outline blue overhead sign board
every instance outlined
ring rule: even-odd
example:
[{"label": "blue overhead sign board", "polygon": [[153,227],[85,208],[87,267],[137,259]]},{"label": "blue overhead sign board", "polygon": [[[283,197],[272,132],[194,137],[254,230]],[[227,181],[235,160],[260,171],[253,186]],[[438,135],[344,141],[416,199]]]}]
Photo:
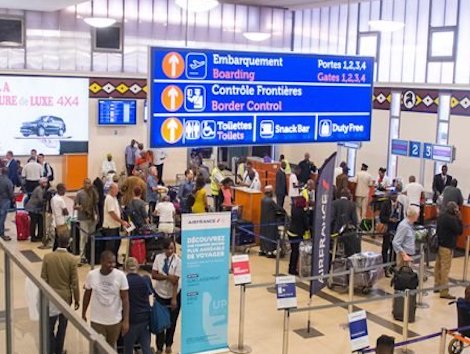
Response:
[{"label": "blue overhead sign board", "polygon": [[421,158],[422,143],[421,142],[411,141],[409,143],[409,155],[410,157]]},{"label": "blue overhead sign board", "polygon": [[349,141],[369,141],[371,125],[373,66],[373,58],[320,55],[263,53],[167,48],[150,48],[150,114],[151,124],[150,147],[174,147],[269,144]]},{"label": "blue overhead sign board", "polygon": [[391,153],[394,155],[404,156],[408,156],[408,154],[409,142],[405,140],[393,139],[391,143]]},{"label": "blue overhead sign board", "polygon": [[423,158],[426,159],[432,159],[433,151],[433,144],[429,143],[424,143],[423,146]]}]

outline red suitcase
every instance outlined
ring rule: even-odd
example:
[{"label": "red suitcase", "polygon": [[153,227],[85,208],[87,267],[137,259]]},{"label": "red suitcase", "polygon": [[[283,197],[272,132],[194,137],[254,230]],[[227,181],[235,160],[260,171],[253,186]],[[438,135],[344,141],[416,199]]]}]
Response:
[{"label": "red suitcase", "polygon": [[145,264],[146,262],[146,249],[145,240],[141,239],[139,240],[131,240],[130,256],[136,258],[139,264]]},{"label": "red suitcase", "polygon": [[30,236],[30,218],[27,212],[25,211],[17,211],[15,220],[16,224],[17,232],[17,240],[20,241],[27,240]]}]

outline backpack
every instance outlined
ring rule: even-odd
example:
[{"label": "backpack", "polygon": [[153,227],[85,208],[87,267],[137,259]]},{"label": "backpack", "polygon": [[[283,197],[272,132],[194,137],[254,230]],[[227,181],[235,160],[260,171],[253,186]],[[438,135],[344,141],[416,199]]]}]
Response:
[{"label": "backpack", "polygon": [[437,232],[432,232],[429,241],[429,248],[431,252],[436,253],[438,252],[439,248],[439,240]]},{"label": "backpack", "polygon": [[192,193],[190,194],[189,194],[186,200],[186,204],[188,207],[192,207],[195,203],[195,195],[196,194]]},{"label": "backpack", "polygon": [[49,163],[46,162],[44,166],[44,170],[46,173],[47,175],[48,168],[47,168],[48,166],[51,172],[50,176],[47,176],[47,177],[49,181],[50,182],[54,180],[54,171],[52,167]]}]

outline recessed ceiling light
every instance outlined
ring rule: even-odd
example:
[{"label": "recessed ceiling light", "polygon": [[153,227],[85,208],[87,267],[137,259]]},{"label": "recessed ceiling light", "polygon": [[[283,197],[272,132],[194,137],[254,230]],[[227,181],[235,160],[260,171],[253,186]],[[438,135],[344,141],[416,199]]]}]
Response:
[{"label": "recessed ceiling light", "polygon": [[384,20],[372,20],[368,22],[371,29],[382,32],[393,32],[398,31],[404,28],[405,24],[403,22]]},{"label": "recessed ceiling light", "polygon": [[245,38],[251,41],[260,42],[268,39],[271,37],[271,33],[263,32],[244,32],[243,35]]},{"label": "recessed ceiling light", "polygon": [[99,28],[103,28],[111,26],[116,22],[116,20],[111,18],[105,17],[86,17],[88,18],[84,18],[85,23],[93,27]]},{"label": "recessed ceiling light", "polygon": [[176,5],[180,7],[184,10],[190,12],[197,13],[210,11],[215,8],[219,5],[219,1],[217,0],[175,0]]}]

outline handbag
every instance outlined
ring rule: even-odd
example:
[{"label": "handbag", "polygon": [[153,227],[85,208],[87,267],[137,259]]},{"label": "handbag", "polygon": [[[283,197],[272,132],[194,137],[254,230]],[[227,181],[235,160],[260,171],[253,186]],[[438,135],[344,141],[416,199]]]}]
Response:
[{"label": "handbag", "polygon": [[154,301],[151,307],[150,312],[150,332],[154,334],[158,334],[171,327],[171,321],[170,312],[168,307],[161,304],[157,299],[157,295],[154,289],[147,283],[146,283],[150,293],[154,295]]}]

